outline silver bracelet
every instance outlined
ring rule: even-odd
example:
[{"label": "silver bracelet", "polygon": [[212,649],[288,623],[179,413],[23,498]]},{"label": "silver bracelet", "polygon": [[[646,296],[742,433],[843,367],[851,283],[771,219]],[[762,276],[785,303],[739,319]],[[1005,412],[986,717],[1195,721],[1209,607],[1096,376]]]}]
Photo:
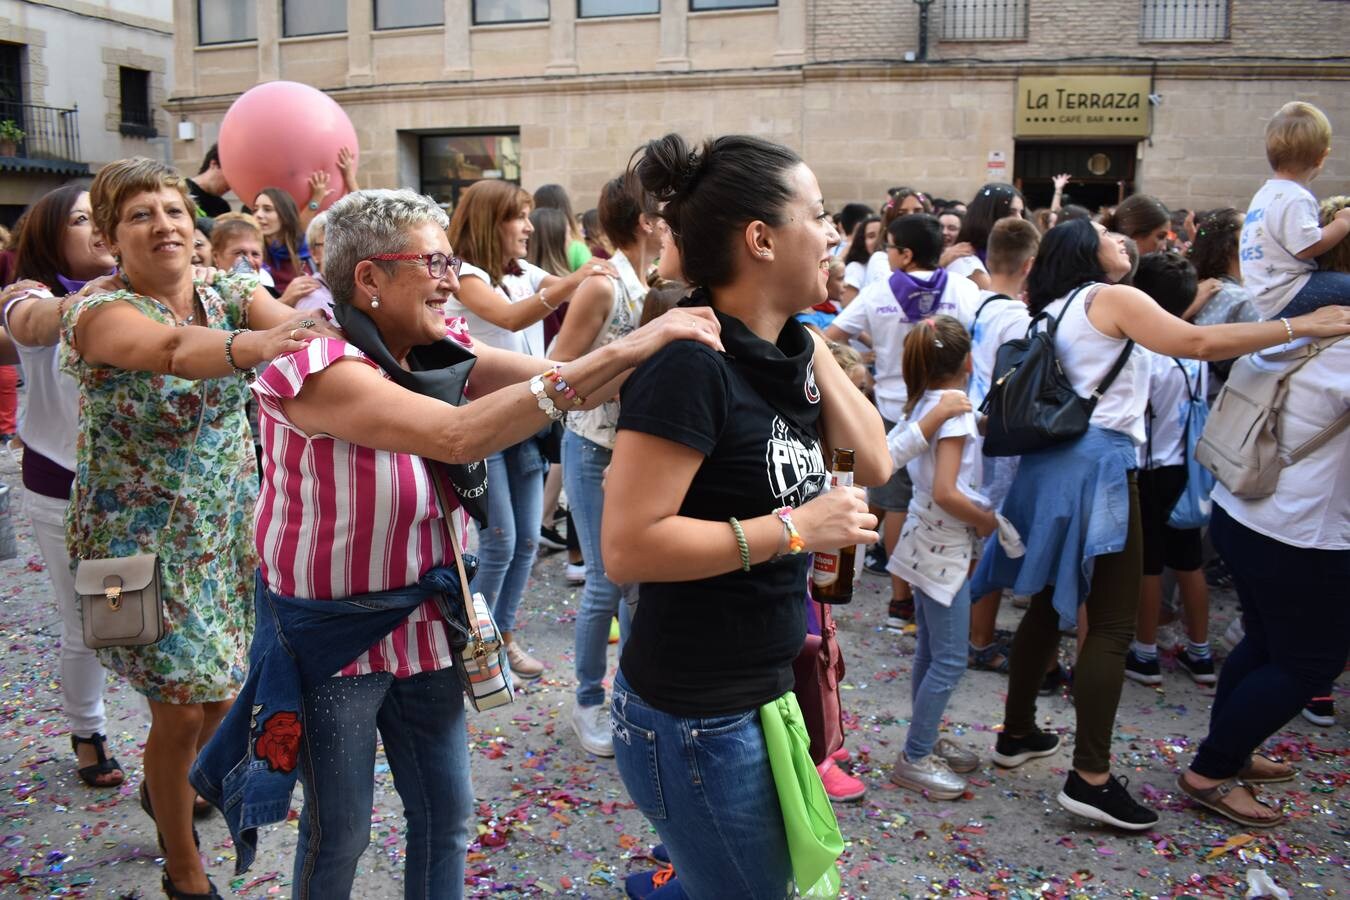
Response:
[{"label": "silver bracelet", "polygon": [[545,307],[551,311],[557,311],[559,307],[558,305],[554,305],[549,303],[546,296],[546,288],[541,288],[537,294],[537,298]]},{"label": "silver bracelet", "polygon": [[1283,324],[1286,330],[1289,343],[1295,340],[1294,331],[1291,324],[1287,318],[1281,316],[1280,320]]},{"label": "silver bracelet", "polygon": [[529,381],[529,387],[537,402],[538,407],[553,421],[561,421],[566,417],[566,412],[558,407],[546,392],[542,375],[536,375]]}]

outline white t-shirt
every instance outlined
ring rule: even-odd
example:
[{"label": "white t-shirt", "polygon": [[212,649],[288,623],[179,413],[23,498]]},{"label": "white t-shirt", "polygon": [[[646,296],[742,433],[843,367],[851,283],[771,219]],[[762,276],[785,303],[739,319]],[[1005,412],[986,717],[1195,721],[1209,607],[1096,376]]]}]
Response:
[{"label": "white t-shirt", "polygon": [[1257,311],[1265,318],[1271,318],[1284,308],[1305,285],[1316,264],[1314,260],[1300,260],[1295,256],[1321,239],[1317,201],[1304,185],[1284,179],[1270,179],[1260,188],[1251,201],[1241,233],[1239,257],[1244,286],[1252,293]]},{"label": "white t-shirt", "polygon": [[[1262,499],[1246,500],[1234,497],[1221,483],[1215,485],[1212,499],[1240,524],[1290,546],[1327,550],[1350,550],[1350,427],[1298,462],[1282,470],[1275,493]],[[1342,339],[1308,362],[1287,381],[1289,388],[1279,423],[1281,450],[1292,450],[1326,427],[1350,407],[1350,340]],[[1277,372],[1286,364],[1257,358],[1259,363]]]},{"label": "white t-shirt", "polygon": [[860,291],[866,282],[867,272],[867,264],[860,262],[848,262],[845,267],[844,284]]},{"label": "white t-shirt", "polygon": [[959,274],[968,278],[975,272],[980,272],[988,275],[988,271],[985,265],[977,255],[972,254],[967,256],[960,257],[952,261],[945,269],[950,273]]},{"label": "white t-shirt", "polygon": [[[468,309],[455,295],[451,295],[446,306],[447,316],[455,315],[464,317],[469,327],[469,333],[475,341],[481,341],[494,347],[539,357],[545,355],[543,321],[541,320],[515,333],[485,320]],[[521,275],[505,275],[500,285],[493,288],[497,294],[513,304],[536,294],[543,280],[550,273],[520,258]],[[484,270],[464,262],[459,277],[461,281],[472,276],[491,286],[490,278]]]},{"label": "white t-shirt", "polygon": [[888,280],[893,270],[890,265],[886,251],[878,250],[870,256],[866,265],[863,287],[878,281],[884,282]]},{"label": "white t-shirt", "polygon": [[1146,467],[1174,466],[1186,463],[1186,422],[1192,390],[1201,399],[1206,398],[1208,365],[1197,360],[1173,358],[1139,347],[1136,351],[1148,365],[1149,372],[1146,441],[1138,450],[1139,465]]},{"label": "white t-shirt", "polygon": [[972,326],[972,375],[969,392],[971,402],[977,407],[983,402],[988,393],[992,378],[992,374],[998,348],[1007,341],[1025,336],[1031,317],[1024,303],[1017,299],[1002,298],[986,302],[997,293],[992,291],[980,291],[976,311],[978,315]]},{"label": "white t-shirt", "polygon": [[[9,336],[18,351],[27,383],[27,394],[22,417],[18,425],[18,433],[26,446],[67,470],[76,470],[75,456],[78,428],[79,385],[72,376],[62,371],[56,345],[31,347],[19,343],[10,332]],[[7,330],[10,311],[20,302],[33,302],[29,297],[51,297],[50,291],[36,290],[15,297],[3,310],[3,320]]]},{"label": "white t-shirt", "polygon": [[[991,505],[982,492],[983,479],[982,440],[978,430],[977,419],[972,411],[947,419],[939,428],[932,441],[930,450],[915,457],[906,466],[916,493],[932,496],[935,473],[935,454],[937,445],[943,438],[964,437],[960,467],[957,477],[957,486],[972,502],[987,510]],[[941,400],[943,390],[927,390],[916,405],[911,416],[911,421],[916,423]]]},{"label": "white t-shirt", "polygon": [[[874,393],[879,411],[887,421],[898,422],[904,420],[904,407],[907,395],[901,368],[901,361],[904,338],[914,323],[906,318],[891,289],[889,278],[868,284],[832,323],[852,337],[864,331],[871,335],[876,356]],[[971,281],[959,276],[948,276],[942,295],[931,313],[955,316],[967,328],[978,302],[979,291]],[[927,278],[931,272],[911,272],[914,277]]]},{"label": "white t-shirt", "polygon": [[[1087,313],[1095,288],[1070,293],[1073,301],[1056,330],[1056,355],[1075,392],[1082,398],[1090,397],[1114,365],[1127,341],[1106,336],[1093,326]],[[1128,434],[1137,446],[1145,442],[1144,414],[1148,399],[1148,383],[1149,367],[1140,354],[1141,347],[1136,344],[1120,372],[1096,405],[1090,419],[1090,424]],[[1051,315],[1059,315],[1067,298],[1049,303],[1044,310]]]}]

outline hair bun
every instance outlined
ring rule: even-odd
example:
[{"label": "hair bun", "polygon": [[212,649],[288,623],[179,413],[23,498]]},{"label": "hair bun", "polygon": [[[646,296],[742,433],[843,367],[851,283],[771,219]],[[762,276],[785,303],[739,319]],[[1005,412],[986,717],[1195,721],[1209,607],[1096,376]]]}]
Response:
[{"label": "hair bun", "polygon": [[683,137],[675,133],[670,133],[661,138],[648,141],[639,152],[639,158],[634,168],[640,182],[645,190],[660,201],[670,201],[686,191],[704,158],[690,149]]}]

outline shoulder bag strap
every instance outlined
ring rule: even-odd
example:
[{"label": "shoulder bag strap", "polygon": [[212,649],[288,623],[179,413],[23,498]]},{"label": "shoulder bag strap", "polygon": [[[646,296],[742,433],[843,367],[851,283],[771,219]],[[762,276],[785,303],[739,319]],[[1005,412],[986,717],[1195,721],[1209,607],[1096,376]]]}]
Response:
[{"label": "shoulder bag strap", "polygon": [[[195,457],[197,444],[204,421],[204,416],[207,400],[206,382],[204,378],[201,382],[201,402],[198,420],[190,446],[191,450],[184,463],[180,474],[185,476],[192,461]],[[167,531],[172,524],[182,492],[178,491],[175,495],[171,505],[165,527]]]},{"label": "shoulder bag strap", "polygon": [[485,658],[487,653],[473,606],[472,594],[464,563],[457,529],[454,523],[455,510],[447,503],[443,488],[435,470],[435,462],[427,461],[427,472],[433,486],[439,504],[446,521],[453,555],[460,581],[462,599],[474,657]]},{"label": "shoulder bag strap", "polygon": [[985,299],[978,308],[972,320],[971,327],[973,332],[974,326],[983,310],[989,303],[999,299],[1013,299],[1007,295],[1002,293],[996,293]]},{"label": "shoulder bag strap", "polygon": [[1286,466],[1291,465],[1301,460],[1325,444],[1347,427],[1350,423],[1350,409],[1347,409],[1335,420],[1310,439],[1289,453],[1283,461]]}]

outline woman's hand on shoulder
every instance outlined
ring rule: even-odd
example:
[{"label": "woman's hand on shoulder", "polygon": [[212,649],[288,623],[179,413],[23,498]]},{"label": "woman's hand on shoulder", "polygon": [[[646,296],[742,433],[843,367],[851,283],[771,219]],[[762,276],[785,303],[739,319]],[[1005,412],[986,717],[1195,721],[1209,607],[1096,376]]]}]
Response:
[{"label": "woman's hand on shoulder", "polygon": [[865,490],[859,487],[847,486],[834,488],[819,495],[793,511],[792,516],[807,551],[820,551],[833,552],[845,546],[858,543],[871,544],[878,540],[876,516],[868,512]]},{"label": "woman's hand on shoulder", "polygon": [[319,286],[318,280],[312,276],[302,275],[295,278],[291,281],[279,299],[288,306],[293,307],[304,297],[316,290]]},{"label": "woman's hand on shoulder", "polygon": [[939,266],[945,268],[957,259],[974,255],[975,252],[972,244],[968,242],[960,242],[952,245],[944,249],[940,257]]},{"label": "woman's hand on shoulder", "polygon": [[241,332],[232,345],[232,354],[239,365],[245,369],[307,347],[312,340],[327,336],[317,330],[318,322],[313,318],[303,317],[263,330]]},{"label": "woman's hand on shoulder", "polygon": [[1296,336],[1324,337],[1350,334],[1350,306],[1324,306],[1311,313],[1296,317],[1290,320]]},{"label": "woman's hand on shoulder", "polygon": [[695,340],[719,352],[725,350],[720,337],[720,324],[711,308],[703,307],[687,308],[677,306],[613,344],[627,353],[627,363],[629,367],[637,366],[666,345],[679,340]]}]

